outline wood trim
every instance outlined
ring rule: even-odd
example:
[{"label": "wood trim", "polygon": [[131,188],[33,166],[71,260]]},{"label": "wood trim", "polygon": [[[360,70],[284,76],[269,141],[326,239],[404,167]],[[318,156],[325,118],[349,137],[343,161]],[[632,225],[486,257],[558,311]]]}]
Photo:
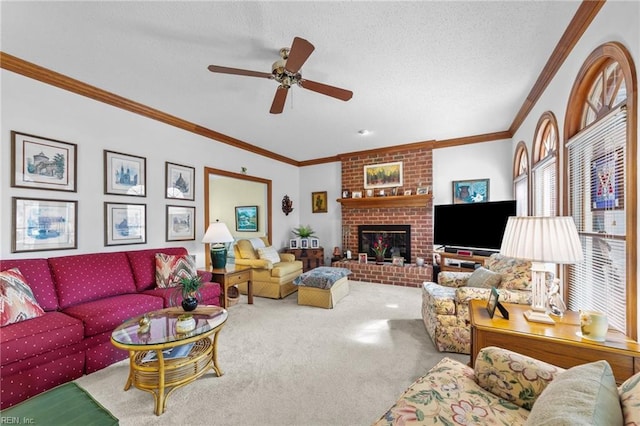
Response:
[{"label": "wood trim", "polygon": [[417,195],[376,197],[354,198],[342,198],[335,200],[345,208],[383,208],[406,207],[426,207],[431,202],[432,198],[431,193],[426,195]]},{"label": "wood trim", "polygon": [[524,102],[509,128],[510,134],[515,134],[558,71],[581,37],[605,3],[605,0],[583,0],[571,21],[551,55],[533,87]]},{"label": "wood trim", "polygon": [[433,144],[433,149],[444,148],[486,142],[490,142],[499,140],[510,139],[514,136],[509,130],[497,132],[465,137],[449,139],[445,140],[437,141]]},{"label": "wood trim", "polygon": [[299,162],[289,158],[255,146],[240,140],[171,115],[88,84],[13,56],[4,52],[0,51],[0,67],[7,70],[42,82],[116,107],[137,114],[147,117],[210,139],[278,161],[296,166],[298,166]]}]

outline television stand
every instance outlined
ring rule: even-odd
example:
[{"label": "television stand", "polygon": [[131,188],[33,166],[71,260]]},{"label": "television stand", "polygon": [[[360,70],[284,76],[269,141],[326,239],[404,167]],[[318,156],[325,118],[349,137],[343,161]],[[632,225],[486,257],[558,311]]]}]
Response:
[{"label": "television stand", "polygon": [[489,256],[486,256],[474,254],[469,256],[456,253],[444,252],[437,252],[440,256],[441,261],[440,263],[441,271],[466,272],[473,272],[477,264],[481,266],[485,266],[485,263]]}]

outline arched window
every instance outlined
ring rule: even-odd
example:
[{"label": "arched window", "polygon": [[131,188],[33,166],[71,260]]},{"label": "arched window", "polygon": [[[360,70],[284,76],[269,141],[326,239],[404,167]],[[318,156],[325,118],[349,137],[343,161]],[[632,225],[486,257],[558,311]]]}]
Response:
[{"label": "arched window", "polygon": [[556,216],[558,209],[557,194],[558,176],[558,163],[557,159],[558,151],[558,131],[556,117],[550,112],[545,112],[539,119],[535,134],[533,150],[532,187],[533,185],[533,216]]},{"label": "arched window", "polygon": [[567,173],[565,189],[568,213],[573,217],[581,239],[584,258],[583,262],[567,267],[567,301],[570,309],[593,309],[607,313],[610,327],[620,330],[633,339],[637,339],[637,263],[636,250],[637,228],[636,210],[637,178],[636,150],[637,144],[637,95],[635,66],[626,49],[618,43],[607,43],[594,51],[584,63],[573,86],[567,109],[565,131],[566,144],[564,157]]},{"label": "arched window", "polygon": [[513,190],[517,207],[517,216],[527,216],[529,212],[529,166],[528,153],[526,145],[523,141],[520,141],[516,147],[516,150],[514,158],[513,179]]}]

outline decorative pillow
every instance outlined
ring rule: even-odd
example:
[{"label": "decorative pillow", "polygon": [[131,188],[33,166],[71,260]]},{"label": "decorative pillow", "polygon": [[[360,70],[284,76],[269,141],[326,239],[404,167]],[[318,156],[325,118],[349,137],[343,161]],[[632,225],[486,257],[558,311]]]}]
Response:
[{"label": "decorative pillow", "polygon": [[618,389],[623,415],[625,425],[640,425],[640,374],[639,372],[625,381]]},{"label": "decorative pillow", "polygon": [[38,317],[43,315],[44,311],[37,302],[30,287],[17,267],[11,269],[0,272],[0,327],[25,320]]},{"label": "decorative pillow", "polygon": [[266,247],[266,245],[263,239],[258,237],[254,237],[256,238],[250,238],[249,240],[254,249],[258,250],[257,249]]},{"label": "decorative pillow", "polygon": [[250,240],[246,239],[242,239],[236,242],[236,246],[240,256],[240,258],[250,260],[257,259],[256,253]]},{"label": "decorative pillow", "polygon": [[525,425],[567,425],[623,425],[623,418],[618,391],[611,368],[607,361],[603,360],[573,367],[557,375],[542,393],[534,404]]},{"label": "decorative pillow", "polygon": [[486,288],[496,287],[500,284],[502,277],[500,274],[489,270],[483,267],[479,267],[474,271],[468,279],[466,285],[467,287],[471,287]]},{"label": "decorative pillow", "polygon": [[165,288],[174,287],[179,284],[180,280],[183,278],[193,278],[197,276],[197,272],[195,264],[195,258],[191,255],[168,255],[161,253],[156,253],[155,258],[156,270],[155,274],[156,278],[156,284],[158,288]]},{"label": "decorative pillow", "polygon": [[280,258],[279,254],[275,248],[271,246],[267,247],[261,248],[258,248],[258,255],[260,259],[264,259],[269,261],[274,264],[280,262]]}]

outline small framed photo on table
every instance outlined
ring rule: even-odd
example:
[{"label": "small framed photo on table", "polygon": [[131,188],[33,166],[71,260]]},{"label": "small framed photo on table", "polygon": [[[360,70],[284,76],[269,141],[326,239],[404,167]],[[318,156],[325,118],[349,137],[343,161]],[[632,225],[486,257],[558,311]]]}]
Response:
[{"label": "small framed photo on table", "polygon": [[289,240],[289,248],[292,249],[298,249],[299,247],[299,240],[298,238],[294,238]]}]

